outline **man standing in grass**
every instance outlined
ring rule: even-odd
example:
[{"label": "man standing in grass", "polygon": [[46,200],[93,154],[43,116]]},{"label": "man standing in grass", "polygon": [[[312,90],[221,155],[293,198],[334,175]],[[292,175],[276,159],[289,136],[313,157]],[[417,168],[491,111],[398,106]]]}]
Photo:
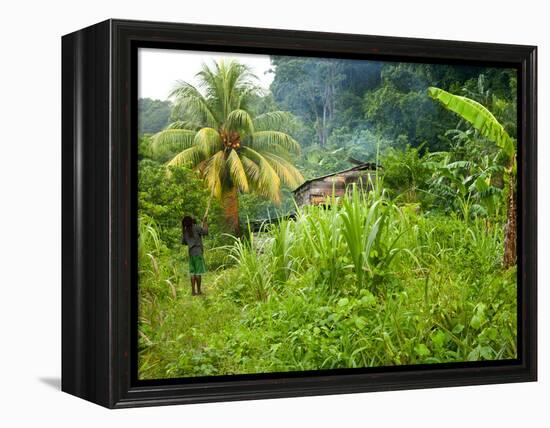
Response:
[{"label": "man standing in grass", "polygon": [[201,276],[206,272],[206,268],[203,255],[203,249],[202,236],[206,236],[208,233],[208,226],[205,217],[202,223],[202,226],[198,225],[193,218],[189,216],[185,216],[182,220],[182,244],[187,245],[189,254],[189,271],[192,289],[192,295],[201,295]]}]

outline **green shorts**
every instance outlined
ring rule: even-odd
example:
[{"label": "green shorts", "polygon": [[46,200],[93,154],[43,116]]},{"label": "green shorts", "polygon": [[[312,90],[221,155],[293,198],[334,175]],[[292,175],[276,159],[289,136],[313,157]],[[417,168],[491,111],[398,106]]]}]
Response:
[{"label": "green shorts", "polygon": [[189,256],[189,274],[192,275],[201,275],[205,273],[206,273],[206,268],[203,256],[201,255],[197,255],[193,256]]}]

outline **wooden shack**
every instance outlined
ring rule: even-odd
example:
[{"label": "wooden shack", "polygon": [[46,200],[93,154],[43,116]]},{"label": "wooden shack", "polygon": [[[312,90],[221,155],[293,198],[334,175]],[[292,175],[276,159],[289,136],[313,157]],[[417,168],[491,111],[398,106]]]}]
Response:
[{"label": "wooden shack", "polygon": [[361,163],[350,168],[308,180],[303,183],[293,191],[296,202],[298,206],[309,205],[317,205],[325,203],[327,197],[331,197],[334,193],[335,197],[340,197],[344,195],[348,186],[354,183],[365,187],[369,186],[369,183],[374,181],[376,172],[379,167],[373,163]]}]

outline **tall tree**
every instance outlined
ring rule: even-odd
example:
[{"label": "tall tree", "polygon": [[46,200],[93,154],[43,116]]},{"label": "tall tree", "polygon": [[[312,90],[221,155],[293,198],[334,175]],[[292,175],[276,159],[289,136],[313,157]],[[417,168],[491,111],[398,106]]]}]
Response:
[{"label": "tall tree", "polygon": [[506,159],[506,170],[508,178],[507,222],[506,223],[503,264],[506,268],[516,263],[517,221],[517,212],[515,191],[516,157],[515,141],[510,136],[490,111],[478,102],[462,96],[458,96],[438,88],[430,87],[428,90],[430,97],[439,102],[447,109],[457,114],[472,125],[482,136],[493,142],[499,147]]},{"label": "tall tree", "polygon": [[338,60],[307,58],[281,57],[272,57],[272,62],[276,67],[276,77],[271,86],[275,99],[286,107],[295,111],[302,116],[314,127],[317,139],[321,147],[326,144],[334,115],[338,90],[344,78],[343,72],[343,62]]},{"label": "tall tree", "polygon": [[296,186],[303,182],[303,177],[290,161],[290,155],[300,153],[299,143],[292,137],[281,130],[292,117],[289,113],[282,111],[269,111],[254,117],[249,108],[251,101],[262,91],[255,82],[256,78],[247,66],[234,61],[221,60],[211,66],[204,64],[197,76],[199,83],[198,88],[185,81],[178,81],[171,94],[175,102],[175,115],[181,119],[173,123],[153,137],[153,150],[162,146],[177,147],[180,151],[166,165],[188,165],[200,171],[212,196],[220,199],[228,229],[235,234],[239,234],[238,201],[238,192],[255,192],[276,202],[280,201],[281,185]]}]

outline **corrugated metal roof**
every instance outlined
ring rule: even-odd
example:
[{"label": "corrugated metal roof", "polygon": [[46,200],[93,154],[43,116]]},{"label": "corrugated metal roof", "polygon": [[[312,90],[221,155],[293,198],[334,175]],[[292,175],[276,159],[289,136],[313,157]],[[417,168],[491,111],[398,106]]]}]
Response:
[{"label": "corrugated metal roof", "polygon": [[381,166],[374,163],[362,163],[364,164],[354,166],[347,169],[335,172],[321,176],[310,179],[305,181],[292,192],[295,193],[308,184],[315,181],[322,180],[329,177],[353,171],[360,171],[368,169],[374,171],[380,168]]}]

